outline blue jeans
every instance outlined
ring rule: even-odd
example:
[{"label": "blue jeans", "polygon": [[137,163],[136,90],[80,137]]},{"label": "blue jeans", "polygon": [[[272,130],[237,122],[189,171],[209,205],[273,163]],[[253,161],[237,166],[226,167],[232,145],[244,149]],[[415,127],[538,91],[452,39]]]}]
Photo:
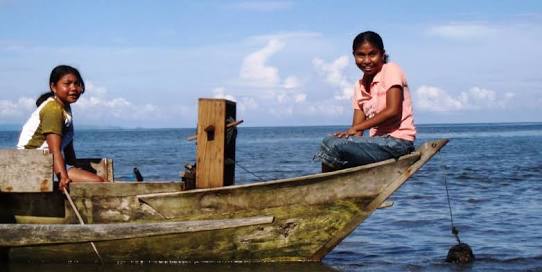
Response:
[{"label": "blue jeans", "polygon": [[336,169],[347,168],[376,162],[399,157],[414,151],[414,144],[410,141],[394,138],[390,136],[379,136],[371,137],[351,136],[347,138],[339,138],[335,136],[328,136],[321,142],[320,151],[315,155],[315,159],[319,159],[328,166]]}]

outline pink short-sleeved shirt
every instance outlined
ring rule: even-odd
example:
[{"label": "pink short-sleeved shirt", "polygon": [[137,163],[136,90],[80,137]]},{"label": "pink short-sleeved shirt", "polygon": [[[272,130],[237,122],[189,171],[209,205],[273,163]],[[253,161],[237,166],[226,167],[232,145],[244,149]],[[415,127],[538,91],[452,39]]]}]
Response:
[{"label": "pink short-sleeved shirt", "polygon": [[400,120],[385,123],[370,129],[369,136],[382,136],[389,135],[396,138],[412,141],[415,141],[416,131],[414,124],[411,99],[409,90],[405,75],[399,66],[393,63],[384,64],[380,72],[376,74],[370,86],[369,92],[366,91],[360,79],[355,83],[353,99],[352,100],[353,108],[359,110],[363,111],[367,119],[372,118],[375,114],[380,112],[386,108],[386,96],[387,92],[391,87],[396,86],[402,87],[403,91],[402,114]]}]

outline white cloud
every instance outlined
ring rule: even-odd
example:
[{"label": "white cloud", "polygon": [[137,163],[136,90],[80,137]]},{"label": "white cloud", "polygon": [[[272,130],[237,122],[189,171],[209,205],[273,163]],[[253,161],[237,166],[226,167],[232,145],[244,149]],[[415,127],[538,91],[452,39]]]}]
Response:
[{"label": "white cloud", "polygon": [[213,90],[213,98],[227,99],[228,100],[235,101],[236,103],[237,99],[233,96],[228,94],[225,94],[225,89],[222,87],[218,87]]},{"label": "white cloud", "polygon": [[[151,104],[136,105],[124,98],[120,97],[109,97],[106,87],[97,86],[90,81],[87,81],[85,94],[82,95],[77,102],[71,106],[76,114],[75,118],[83,123],[98,123],[104,125],[110,125],[114,123],[122,123],[126,121],[148,120],[154,118],[165,115],[159,108]],[[0,122],[8,123],[25,121],[36,108],[35,103],[35,98],[22,97],[15,101],[5,100],[0,100]]]},{"label": "white cloud", "polygon": [[[304,96],[299,96],[298,99],[303,101],[299,103],[287,103],[287,101],[280,105],[269,109],[268,112],[275,117],[282,118],[290,117],[299,118],[305,117],[323,119],[335,119],[338,117],[342,117],[351,116],[352,110],[349,105],[345,105],[344,101],[340,101],[332,99],[329,99],[321,101],[306,101]],[[347,119],[341,119],[343,121],[347,121]]]},{"label": "white cloud", "polygon": [[77,111],[78,119],[96,121],[104,121],[108,123],[112,121],[131,121],[145,119],[151,119],[154,117],[166,116],[155,105],[149,104],[137,105],[122,97],[110,97],[106,88],[102,86],[96,86],[93,82],[88,81],[85,92],[75,104],[73,104],[73,108]]},{"label": "white cloud", "polygon": [[416,98],[415,100],[416,108],[422,110],[436,112],[447,112],[465,110],[477,110],[501,108],[505,108],[511,99],[515,97],[515,94],[510,92],[505,93],[502,97],[498,97],[497,93],[494,91],[478,87],[474,87],[464,92],[462,92],[456,97],[450,95],[444,90],[437,87],[429,86],[421,86],[416,91]]},{"label": "white cloud", "polygon": [[101,86],[96,86],[94,82],[92,81],[87,81],[85,84],[85,92],[88,96],[88,94],[98,96],[105,96],[107,92],[107,90],[105,87]]},{"label": "white cloud", "polygon": [[120,111],[124,108],[127,108],[133,106],[130,102],[123,98],[115,98],[111,99],[89,96],[91,97],[81,97],[79,101],[75,105],[75,107],[82,109],[102,108],[112,110],[116,111],[114,112]]},{"label": "white cloud", "polygon": [[340,116],[344,114],[348,111],[348,112],[352,112],[352,108],[346,108],[343,103],[341,103],[337,104],[337,101],[330,101],[328,102],[323,103],[321,102],[312,104],[307,107],[306,111],[308,115],[319,116]]},{"label": "white cloud", "polygon": [[266,43],[271,40],[276,40],[292,42],[293,41],[298,41],[302,44],[306,46],[307,41],[311,39],[311,43],[315,41],[314,39],[322,38],[322,33],[316,32],[290,31],[292,32],[282,32],[271,34],[259,35],[251,36],[246,39],[247,44],[258,44],[264,42]]},{"label": "white cloud", "polygon": [[416,91],[417,96],[415,100],[416,108],[417,109],[429,111],[440,112],[452,111],[461,110],[463,107],[462,103],[457,99],[454,98],[449,95],[443,90],[436,87],[428,86],[420,86]]},{"label": "white cloud", "polygon": [[[267,40],[263,48],[249,54],[244,58],[240,69],[239,78],[241,84],[237,88],[239,92],[250,91],[250,95],[244,95],[240,102],[242,109],[256,108],[254,105],[278,103],[282,107],[288,108],[289,104],[305,103],[307,96],[303,91],[303,85],[302,80],[293,75],[287,75],[283,81],[279,74],[279,68],[268,64],[269,58],[276,54],[286,46],[286,42],[276,36]],[[283,110],[279,111],[272,106],[266,108],[267,111],[274,113],[286,114],[293,110]],[[225,96],[224,89],[218,88],[213,91],[216,95]],[[254,91],[254,87],[261,90]]]},{"label": "white cloud", "polygon": [[21,97],[16,101],[4,100],[0,100],[0,121],[6,122],[10,122],[19,121],[30,116],[30,113],[36,108],[35,103],[35,99],[30,98],[26,97]]},{"label": "white cloud", "polygon": [[516,94],[511,92],[507,92],[506,94],[505,92],[505,99],[508,100],[513,98],[517,95]]},{"label": "white cloud", "polygon": [[431,35],[432,35],[447,39],[458,40],[484,39],[488,37],[493,36],[498,33],[498,29],[483,23],[473,22],[471,23],[465,22],[461,23],[451,23],[444,25],[440,25],[431,27],[426,31]]},{"label": "white cloud", "polygon": [[[213,92],[214,97],[221,98],[231,97],[237,99],[237,107],[242,112],[249,112],[255,115],[267,115],[267,117],[282,119],[294,116],[307,118],[324,117],[322,119],[329,120],[350,113],[349,103],[343,101],[351,97],[353,83],[344,75],[350,59],[346,56],[340,57],[328,63],[319,58],[313,59],[312,64],[321,75],[324,81],[337,89],[335,97],[327,98],[323,101],[310,101],[309,97],[304,89],[304,79],[293,75],[280,76],[280,67],[269,64],[269,59],[279,53],[286,47],[288,41],[292,42],[300,36],[289,34],[260,36],[258,40],[253,38],[253,42],[264,43],[264,47],[249,54],[244,58],[240,69],[239,80],[234,82],[240,82],[235,88],[235,92],[228,92],[225,87],[215,88]],[[266,41],[261,37],[267,37]],[[305,35],[312,36],[306,32]]]},{"label": "white cloud", "polygon": [[297,77],[293,76],[289,76],[284,80],[283,87],[286,89],[293,89],[297,88],[301,85],[300,81]]},{"label": "white cloud", "polygon": [[297,103],[305,102],[306,98],[306,94],[297,94],[295,95],[294,96],[294,101]]},{"label": "white cloud", "polygon": [[252,110],[257,109],[258,105],[258,104],[254,98],[250,97],[240,97],[238,100],[235,96],[228,94],[226,94],[226,91],[224,87],[218,87],[213,90],[213,98],[225,99],[236,102],[236,106],[239,112],[243,113],[247,111],[248,110]]},{"label": "white cloud", "polygon": [[503,109],[509,106],[510,101],[515,97],[515,93],[510,92],[506,92],[504,95],[500,96],[494,91],[478,87],[473,87],[466,92],[462,92],[460,96],[461,101],[465,104],[468,109],[493,109],[498,108]]},{"label": "white cloud", "polygon": [[242,97],[238,103],[237,102],[237,107],[241,113],[245,112],[249,110],[253,110],[258,108],[258,104],[254,98],[250,97]]},{"label": "white cloud", "polygon": [[353,83],[347,80],[346,76],[344,74],[344,70],[348,65],[348,56],[341,56],[332,62],[328,63],[319,58],[315,58],[313,61],[313,65],[318,73],[325,76],[325,81],[331,85],[331,86],[338,87],[338,91],[334,97],[337,100],[347,100],[351,99],[353,91]]},{"label": "white cloud", "polygon": [[293,5],[294,4],[290,1],[244,1],[234,5],[235,8],[243,10],[253,11],[266,12],[290,9]]},{"label": "white cloud", "polygon": [[250,54],[244,58],[240,71],[240,78],[249,85],[256,87],[272,87],[277,85],[280,81],[278,69],[275,67],[267,65],[268,59],[283,48],[285,44],[281,40],[273,39],[268,41],[267,45],[263,48]]}]

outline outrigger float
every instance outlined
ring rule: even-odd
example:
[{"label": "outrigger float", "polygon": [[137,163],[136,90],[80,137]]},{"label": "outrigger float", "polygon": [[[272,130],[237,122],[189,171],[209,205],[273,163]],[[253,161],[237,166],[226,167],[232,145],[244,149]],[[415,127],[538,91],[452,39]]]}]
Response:
[{"label": "outrigger float", "polygon": [[[235,153],[235,126],[229,125],[235,123],[235,102],[219,99],[200,99],[197,132],[197,155],[195,173],[185,173],[185,182],[126,182],[114,180],[112,162],[108,159],[81,159],[81,165],[85,165],[112,182],[99,184],[93,183],[71,183],[69,192],[77,210],[71,207],[63,194],[53,187],[52,156],[39,150],[0,150],[0,211],[5,224],[0,224],[0,246],[11,262],[97,262],[98,258],[91,248],[92,242],[105,262],[159,262],[163,261],[184,262],[274,262],[319,261],[345,238],[447,143],[446,139],[425,142],[414,152],[399,158],[332,172],[243,185],[233,185]],[[76,213],[81,215],[85,225],[80,225]]]}]

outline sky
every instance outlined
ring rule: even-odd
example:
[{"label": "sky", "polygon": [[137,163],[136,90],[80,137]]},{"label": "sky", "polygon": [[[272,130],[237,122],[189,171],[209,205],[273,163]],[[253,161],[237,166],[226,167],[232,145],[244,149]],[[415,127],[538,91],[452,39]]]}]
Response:
[{"label": "sky", "polygon": [[237,119],[245,120],[243,126],[351,125],[352,117],[351,99],[353,83],[362,76],[352,57],[352,40],[360,31],[373,30],[381,35],[391,62],[399,64],[406,73],[413,102],[415,123],[542,122],[542,73],[539,68],[542,55],[542,1],[322,1],[123,1],[48,1],[0,0],[0,124],[23,124],[35,108],[35,98],[47,91],[50,71],[58,64],[72,65],[80,70],[87,86],[86,92],[72,107],[76,126],[165,128],[196,126],[198,98],[226,98],[237,102]]}]

